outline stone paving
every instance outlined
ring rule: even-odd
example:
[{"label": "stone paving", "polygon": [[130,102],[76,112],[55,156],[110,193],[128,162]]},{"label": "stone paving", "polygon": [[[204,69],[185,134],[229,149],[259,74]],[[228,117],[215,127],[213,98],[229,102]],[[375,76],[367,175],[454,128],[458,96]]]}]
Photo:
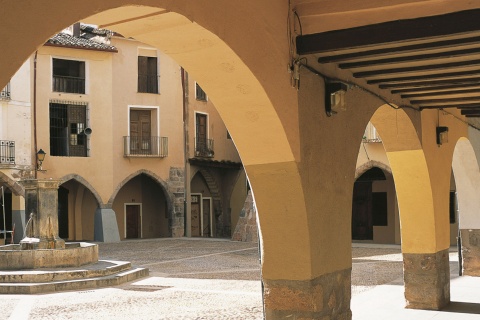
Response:
[{"label": "stone paving", "polygon": [[[20,320],[25,319],[162,319],[263,319],[260,273],[257,244],[211,239],[183,239],[163,239],[124,241],[119,243],[99,244],[99,255],[101,259],[122,260],[131,261],[133,266],[141,266],[150,268],[150,276],[146,278],[116,287],[75,292],[67,292],[37,295],[0,295],[0,319]],[[352,274],[352,297],[357,296],[369,291],[379,285],[390,283],[402,284],[402,260],[399,246],[378,246],[354,244],[352,250],[353,263]],[[451,255],[451,269],[454,274],[456,265],[454,251]]]}]

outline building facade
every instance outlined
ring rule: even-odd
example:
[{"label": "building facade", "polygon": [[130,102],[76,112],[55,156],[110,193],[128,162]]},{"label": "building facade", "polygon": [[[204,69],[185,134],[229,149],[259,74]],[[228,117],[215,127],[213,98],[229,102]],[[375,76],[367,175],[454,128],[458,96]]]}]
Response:
[{"label": "building facade", "polygon": [[[59,179],[59,236],[66,240],[113,241],[125,239],[188,236],[229,237],[232,223],[239,217],[231,212],[240,211],[246,196],[246,178],[237,152],[218,113],[204,92],[200,97],[200,87],[173,60],[155,48],[106,30],[100,30],[91,26],[75,24],[47,41],[25,64],[2,93],[2,118],[7,125],[3,126],[5,143],[10,149],[5,148],[4,180],[17,185],[17,197],[21,197],[21,185],[16,181],[23,177],[35,175],[40,179]],[[46,154],[42,164],[32,164],[31,156],[41,149]],[[7,208],[6,218],[7,230],[13,229],[12,208]],[[191,207],[184,204],[185,190],[191,190],[193,203]],[[7,182],[5,201],[12,205],[11,189]],[[18,230],[23,230],[25,217],[15,224]],[[6,113],[24,112],[24,117]],[[19,231],[15,237],[16,242],[23,237]],[[193,208],[194,214],[186,213],[185,208]],[[17,152],[9,156],[14,147]],[[18,140],[8,140],[10,136]]]}]

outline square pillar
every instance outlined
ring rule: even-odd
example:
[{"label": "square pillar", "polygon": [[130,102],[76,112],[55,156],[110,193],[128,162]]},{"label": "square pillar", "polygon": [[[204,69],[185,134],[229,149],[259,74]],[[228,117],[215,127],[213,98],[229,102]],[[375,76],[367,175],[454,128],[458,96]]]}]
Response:
[{"label": "square pillar", "polygon": [[470,276],[480,276],[480,229],[460,229],[461,244],[462,266],[462,274]]},{"label": "square pillar", "polygon": [[264,302],[266,319],[302,319],[306,320],[323,319],[349,320],[353,317],[350,309],[351,291],[351,269],[337,271],[323,275],[311,280],[270,280],[264,279]]},{"label": "square pillar", "polygon": [[403,253],[404,263],[404,278],[406,305],[407,308],[415,309],[434,310],[439,310],[450,303],[450,280],[449,257],[449,251],[446,249],[435,253],[416,254],[408,253]]},{"label": "square pillar", "polygon": [[25,206],[26,218],[29,220],[31,213],[33,218],[27,228],[27,238],[21,241],[22,249],[54,249],[65,248],[65,244],[64,240],[60,239],[58,235],[59,230],[58,225],[58,188],[61,181],[52,179],[46,180],[22,180],[21,182],[25,189]]}]

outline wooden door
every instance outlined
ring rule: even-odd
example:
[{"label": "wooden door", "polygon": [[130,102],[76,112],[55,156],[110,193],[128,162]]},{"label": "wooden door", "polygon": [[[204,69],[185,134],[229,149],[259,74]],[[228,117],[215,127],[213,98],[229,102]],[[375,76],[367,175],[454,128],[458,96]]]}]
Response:
[{"label": "wooden door", "polygon": [[201,195],[191,195],[191,236],[193,237],[197,237],[201,236],[201,200],[200,202]]},{"label": "wooden door", "polygon": [[136,154],[151,154],[151,110],[130,110],[130,145],[131,153]]},{"label": "wooden door", "polygon": [[352,209],[352,240],[373,240],[373,229],[372,206],[372,182],[356,182],[354,185]]},{"label": "wooden door", "polygon": [[141,226],[140,219],[140,206],[138,205],[127,205],[126,208],[126,238],[129,239],[140,238],[140,230]]}]

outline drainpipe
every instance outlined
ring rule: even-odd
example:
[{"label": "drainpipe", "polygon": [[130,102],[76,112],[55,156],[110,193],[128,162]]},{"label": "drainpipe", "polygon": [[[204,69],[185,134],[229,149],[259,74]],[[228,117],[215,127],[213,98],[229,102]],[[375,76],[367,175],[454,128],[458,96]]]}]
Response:
[{"label": "drainpipe", "polygon": [[36,124],[37,120],[36,105],[36,99],[37,93],[36,95],[37,79],[37,57],[38,51],[35,51],[34,58],[34,62],[33,83],[33,124],[34,146],[34,162],[33,160],[34,166],[34,178],[37,179],[37,151],[38,153],[37,146],[37,128]]},{"label": "drainpipe", "polygon": [[190,199],[190,187],[189,183],[190,179],[190,167],[188,162],[189,154],[189,129],[188,90],[188,75],[182,67],[181,70],[182,93],[183,109],[183,124],[184,146],[184,236],[189,237],[191,236],[191,227],[190,229],[191,222],[189,218],[190,216],[190,209],[191,207],[189,199]]}]

